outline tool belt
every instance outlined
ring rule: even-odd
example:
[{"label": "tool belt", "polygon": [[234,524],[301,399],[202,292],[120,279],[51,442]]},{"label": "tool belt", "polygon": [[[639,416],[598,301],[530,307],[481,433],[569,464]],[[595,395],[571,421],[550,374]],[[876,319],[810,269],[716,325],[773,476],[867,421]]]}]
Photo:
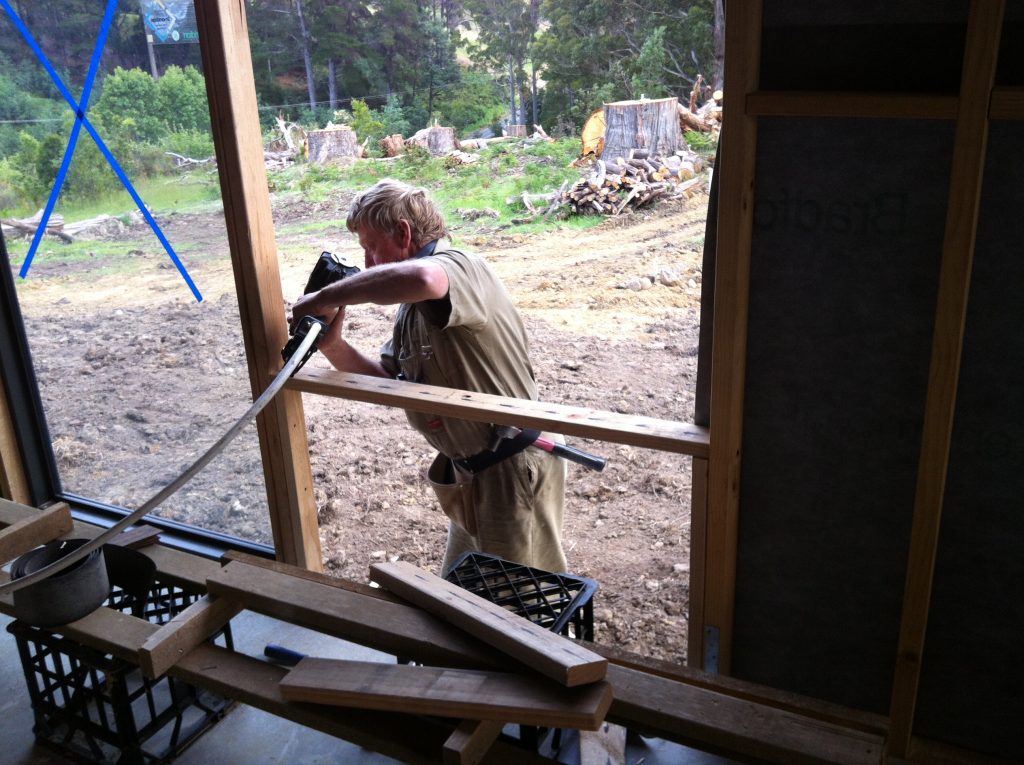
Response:
[{"label": "tool belt", "polygon": [[466,458],[453,458],[453,462],[461,469],[472,474],[476,474],[521,452],[535,442],[540,436],[540,430],[524,429],[519,435],[511,438],[502,439],[494,450],[485,450]]}]

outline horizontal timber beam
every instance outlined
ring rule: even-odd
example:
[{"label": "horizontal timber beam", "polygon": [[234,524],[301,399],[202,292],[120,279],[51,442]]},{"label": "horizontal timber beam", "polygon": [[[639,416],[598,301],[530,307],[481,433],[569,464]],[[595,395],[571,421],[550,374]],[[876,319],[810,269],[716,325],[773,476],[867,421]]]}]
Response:
[{"label": "horizontal timber beam", "polygon": [[1000,120],[1017,121],[1024,120],[1024,88],[998,87],[993,89],[989,106],[989,120]]},{"label": "horizontal timber beam", "polygon": [[702,457],[708,456],[708,429],[691,424],[543,402],[519,399],[329,370],[308,368],[299,371],[287,385],[288,389],[475,421],[546,430],[566,435]]},{"label": "horizontal timber beam", "polygon": [[956,120],[959,99],[954,95],[823,92],[774,91],[755,91],[746,96],[745,108],[747,116],[880,118]]}]

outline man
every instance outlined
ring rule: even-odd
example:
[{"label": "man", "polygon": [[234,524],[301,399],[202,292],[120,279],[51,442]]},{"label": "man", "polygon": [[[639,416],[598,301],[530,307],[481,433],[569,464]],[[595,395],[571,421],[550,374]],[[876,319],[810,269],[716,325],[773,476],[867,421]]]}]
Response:
[{"label": "man", "polygon": [[[292,308],[292,323],[307,315],[325,316],[332,321],[318,348],[338,370],[524,399],[538,398],[524,325],[501,282],[480,257],[452,249],[444,238],[448,232],[439,208],[423,190],[391,179],[381,181],[354,199],[346,225],[357,236],[365,255],[365,270],[298,299]],[[465,551],[476,550],[545,570],[562,573],[567,567],[561,544],[565,467],[561,459],[537,448],[527,448],[530,438],[501,439],[492,425],[408,411],[409,422],[439,453],[427,476],[450,520],[443,572]],[[368,357],[349,344],[342,334],[346,307],[364,303],[399,304],[392,336],[377,357]]]}]

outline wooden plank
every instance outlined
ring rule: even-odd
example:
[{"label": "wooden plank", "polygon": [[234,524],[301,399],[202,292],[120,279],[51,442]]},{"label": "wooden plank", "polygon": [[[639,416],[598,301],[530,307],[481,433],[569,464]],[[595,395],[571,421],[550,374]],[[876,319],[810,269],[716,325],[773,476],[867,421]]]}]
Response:
[{"label": "wooden plank", "polygon": [[134,549],[140,549],[156,543],[159,540],[160,530],[152,526],[143,525],[138,527],[127,529],[114,537],[107,543],[112,545]]},{"label": "wooden plank", "polygon": [[708,429],[691,424],[640,416],[635,416],[539,401],[532,401],[342,372],[335,370],[305,367],[290,380],[285,389],[338,397],[363,402],[399,407],[407,410],[431,413],[474,421],[539,429],[562,434],[704,457],[708,454]]},{"label": "wooden plank", "polygon": [[217,632],[243,609],[237,602],[226,599],[203,596],[158,629],[142,646],[139,653],[139,665],[146,676],[152,679],[158,678],[168,671],[182,656]]},{"label": "wooden plank", "polygon": [[653,735],[721,754],[730,758],[797,765],[878,765],[882,762],[883,742],[882,736],[814,719],[798,714],[619,666],[610,665],[607,680],[613,685],[614,700],[607,719],[645,735]]},{"label": "wooden plank", "polygon": [[955,132],[948,207],[938,290],[935,325],[925,409],[899,639],[890,710],[891,725],[886,754],[895,757],[906,757],[910,746],[933,581],[960,366],[988,132],[988,104],[994,83],[1005,2],[1001,0],[972,0],[961,76],[960,109]]},{"label": "wooden plank", "polygon": [[[280,353],[288,338],[266,172],[244,4],[227,0],[213,0],[196,4],[196,16],[230,248],[253,398],[264,391],[282,365]],[[275,547],[280,559],[318,571],[323,567],[301,395],[285,390],[278,394],[257,419],[257,423]]]},{"label": "wooden plank", "polygon": [[504,724],[500,721],[486,720],[463,720],[445,742],[442,753],[442,759],[443,765],[477,765],[486,754],[501,732]]},{"label": "wooden plank", "polygon": [[222,562],[238,561],[242,563],[304,580],[342,589],[363,595],[395,603],[406,604],[404,600],[382,588],[373,586],[366,583],[353,581],[319,572],[310,571],[293,565],[235,550],[226,553],[221,557]]},{"label": "wooden plank", "polygon": [[530,725],[597,730],[611,704],[611,686],[602,682],[576,688],[566,688],[539,678],[500,672],[314,658],[308,657],[301,660],[281,682],[281,693],[286,699],[338,706],[450,717],[500,721]]},{"label": "wooden plank", "polygon": [[839,728],[866,732],[882,738],[888,729],[888,717],[863,711],[755,683],[708,672],[674,662],[656,659],[626,651],[618,647],[580,641],[584,645],[608,659],[612,665],[659,677],[767,707],[835,725]]},{"label": "wooden plank", "polygon": [[691,463],[691,526],[689,586],[690,599],[688,617],[690,627],[687,632],[687,650],[686,661],[690,666],[705,667],[703,630],[693,626],[705,624],[704,611],[704,595],[708,584],[705,577],[707,563],[706,558],[708,503],[708,460],[694,457]]},{"label": "wooden plank", "polygon": [[[67,503],[60,502],[45,510],[39,510],[8,525],[0,531],[0,564],[10,561],[40,545],[53,541],[72,530],[73,523]],[[0,499],[0,504],[13,504],[4,499]]]},{"label": "wooden plank", "polygon": [[796,117],[830,117],[956,120],[958,103],[955,96],[924,94],[769,91],[757,91],[746,95],[746,112],[747,116]]},{"label": "wooden plank", "polygon": [[[279,682],[287,672],[278,666],[203,643],[187,655],[169,671],[172,676],[284,718],[343,739],[406,763],[417,765],[432,765],[437,763],[441,749],[453,730],[451,722],[438,717],[345,708],[290,702],[281,695]],[[499,738],[487,753],[487,765],[540,765],[551,761],[535,753]]]},{"label": "wooden plank", "polygon": [[246,608],[415,661],[446,666],[498,667],[504,659],[500,654],[425,612],[407,605],[389,602],[328,585],[289,577],[273,571],[246,565],[236,561],[211,575],[207,583],[210,594],[237,601]]},{"label": "wooden plank", "polygon": [[[749,276],[754,204],[754,175],[757,139],[757,121],[738,106],[731,109],[729,99],[724,103],[718,174],[719,192],[718,244],[715,271],[715,302],[711,375],[710,450],[708,473],[708,506],[704,560],[703,623],[690,622],[689,630],[707,631],[702,654],[710,654],[708,641],[717,645],[715,666],[705,664],[704,668],[730,674],[734,610],[744,392],[749,291]],[[731,6],[726,30],[725,91],[739,105],[758,88],[761,38],[762,1],[753,0]]]},{"label": "wooden plank", "polygon": [[603,680],[607,667],[607,660],[591,651],[520,616],[443,579],[405,562],[372,564],[371,578],[402,597],[458,626],[469,633],[524,663],[529,667],[569,687]]},{"label": "wooden plank", "polygon": [[993,89],[989,109],[989,120],[1008,120],[1019,121],[1024,120],[1024,87],[997,87]]},{"label": "wooden plank", "polygon": [[27,504],[31,501],[31,494],[23,463],[8,399],[4,372],[0,368],[0,497]]}]

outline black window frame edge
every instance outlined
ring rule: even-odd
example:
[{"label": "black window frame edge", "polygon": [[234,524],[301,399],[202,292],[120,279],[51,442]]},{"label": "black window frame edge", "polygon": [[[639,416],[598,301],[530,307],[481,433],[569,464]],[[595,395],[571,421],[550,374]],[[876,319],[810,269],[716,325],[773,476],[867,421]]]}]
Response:
[{"label": "black window frame edge", "polygon": [[[64,501],[68,503],[76,520],[108,529],[131,511],[64,491],[60,479],[44,409],[15,285],[12,267],[2,231],[0,232],[0,357],[6,389],[0,393],[7,396],[12,424],[21,457],[32,505],[39,506],[55,501]],[[230,549],[266,558],[276,557],[272,546],[150,515],[139,521],[161,530],[160,543],[208,558],[219,558]]]}]

